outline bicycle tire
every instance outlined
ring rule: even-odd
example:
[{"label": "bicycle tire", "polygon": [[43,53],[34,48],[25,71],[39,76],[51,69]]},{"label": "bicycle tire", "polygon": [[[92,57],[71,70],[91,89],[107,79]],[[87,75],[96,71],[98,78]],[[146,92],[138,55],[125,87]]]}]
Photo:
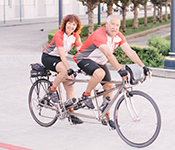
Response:
[{"label": "bicycle tire", "polygon": [[[28,100],[29,108],[31,114],[34,120],[40,125],[46,127],[48,127],[54,124],[57,120],[57,112],[41,105],[40,104],[39,100],[45,95],[48,89],[52,84],[49,80],[45,79],[38,79],[38,80],[34,82],[30,89],[29,94]],[[48,105],[52,105],[48,102],[51,100],[45,98],[44,99]],[[52,107],[55,107],[53,104]]]},{"label": "bicycle tire", "polygon": [[114,120],[117,132],[123,141],[132,147],[141,148],[148,146],[154,142],[158,135],[160,131],[161,125],[161,117],[160,112],[157,105],[153,99],[147,94],[143,92],[139,91],[131,91],[127,97],[132,99],[133,104],[137,113],[140,117],[138,120],[133,120],[132,121],[131,116],[127,110],[125,99],[124,95],[120,97],[120,98],[116,104],[114,111]]}]

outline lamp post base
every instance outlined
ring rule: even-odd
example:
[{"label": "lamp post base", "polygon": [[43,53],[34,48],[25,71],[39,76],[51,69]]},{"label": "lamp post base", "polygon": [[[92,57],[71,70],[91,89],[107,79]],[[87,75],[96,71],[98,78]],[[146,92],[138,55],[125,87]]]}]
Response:
[{"label": "lamp post base", "polygon": [[175,69],[175,53],[171,53],[170,51],[170,54],[169,52],[170,56],[165,57],[164,65],[164,69]]}]

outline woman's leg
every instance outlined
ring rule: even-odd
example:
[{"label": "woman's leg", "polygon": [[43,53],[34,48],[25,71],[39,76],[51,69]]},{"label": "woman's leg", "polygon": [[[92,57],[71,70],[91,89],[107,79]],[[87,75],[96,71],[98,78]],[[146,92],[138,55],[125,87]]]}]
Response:
[{"label": "woman's leg", "polygon": [[55,68],[58,73],[57,76],[56,76],[54,81],[53,84],[54,87],[58,87],[59,84],[65,80],[68,75],[67,74],[67,70],[65,68],[64,64],[61,62],[57,63],[57,64]]},{"label": "woman's leg", "polygon": [[71,98],[75,97],[74,90],[74,85],[69,86],[67,85],[71,82],[69,81],[65,81],[64,83],[63,81],[63,85],[64,87],[66,92],[66,96],[67,100],[71,99]]}]

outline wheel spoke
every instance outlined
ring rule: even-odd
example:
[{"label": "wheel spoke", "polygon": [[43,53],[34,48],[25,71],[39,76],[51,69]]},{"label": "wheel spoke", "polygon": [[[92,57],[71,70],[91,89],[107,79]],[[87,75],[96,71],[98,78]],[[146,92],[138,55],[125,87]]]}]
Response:
[{"label": "wheel spoke", "polygon": [[[127,102],[127,108],[126,105],[125,98],[124,96],[120,98],[116,105],[114,113],[114,117],[115,119],[117,114],[116,124],[116,128],[119,135],[125,142],[131,146],[136,147],[144,147],[150,145],[157,137],[160,130],[161,122],[160,113],[156,104],[151,97],[144,93],[140,91],[132,91],[132,102],[129,104],[131,105],[129,109],[128,108],[128,99]],[[130,114],[135,114],[135,116],[139,116],[139,120],[133,120]],[[131,111],[129,114],[128,110]]]},{"label": "wheel spoke", "polygon": [[54,106],[56,105],[51,104],[50,101],[49,97],[47,96],[47,92],[50,85],[51,85],[50,81],[49,81],[45,79],[39,79],[33,84],[30,90],[29,97],[29,105],[30,111],[32,115],[32,116],[36,122],[42,126],[51,126],[57,119],[57,113],[58,112],[54,111],[58,109]]}]

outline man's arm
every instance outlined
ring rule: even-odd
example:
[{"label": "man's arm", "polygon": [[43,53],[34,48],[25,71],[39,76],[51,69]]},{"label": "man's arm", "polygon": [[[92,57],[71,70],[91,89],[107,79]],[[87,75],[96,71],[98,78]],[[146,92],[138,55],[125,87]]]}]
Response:
[{"label": "man's arm", "polygon": [[134,50],[133,51],[127,42],[125,43],[120,46],[122,49],[126,54],[133,62],[138,64],[139,65],[143,68],[145,76],[146,75],[150,75],[151,70],[145,66],[138,56]]},{"label": "man's arm", "polygon": [[136,63],[143,68],[145,66],[140,59],[134,50],[133,51],[127,42],[125,43],[120,46],[122,49],[131,60],[135,63]]},{"label": "man's arm", "polygon": [[108,45],[104,44],[103,44],[99,46],[100,51],[103,52],[106,57],[111,65],[118,71],[121,69],[122,69],[122,67],[119,63],[118,61],[112,53]]}]

